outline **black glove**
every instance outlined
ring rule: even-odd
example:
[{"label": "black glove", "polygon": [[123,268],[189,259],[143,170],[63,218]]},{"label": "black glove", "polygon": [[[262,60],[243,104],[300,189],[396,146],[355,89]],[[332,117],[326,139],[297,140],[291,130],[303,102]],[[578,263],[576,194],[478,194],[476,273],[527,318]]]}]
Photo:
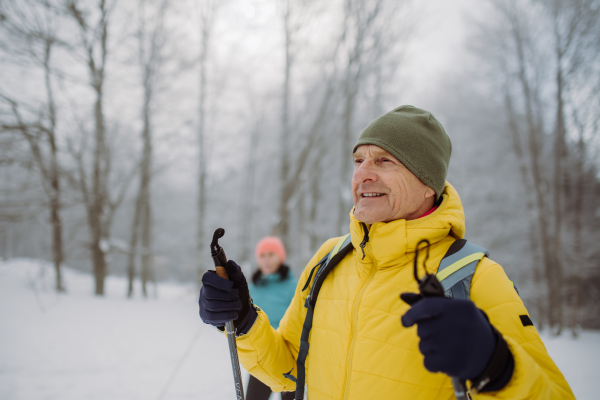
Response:
[{"label": "black glove", "polygon": [[229,281],[218,276],[215,271],[209,271],[204,274],[202,278],[203,285],[200,292],[199,305],[199,313],[201,318],[205,323],[213,325],[220,329],[224,327],[227,322],[234,321],[234,325],[237,335],[246,334],[250,329],[254,323],[258,315],[252,303],[248,289],[248,285],[240,267],[234,261],[230,260],[224,266],[229,277]]},{"label": "black glove", "polygon": [[417,333],[420,338],[419,348],[424,357],[425,368],[432,372],[442,372],[450,376],[472,381],[477,390],[489,391],[502,389],[508,382],[514,369],[514,360],[505,341],[499,333],[490,323],[485,313],[476,307],[473,301],[440,297],[418,298],[419,294],[403,293],[400,298],[413,305],[402,318],[402,326],[409,327],[417,323]]}]

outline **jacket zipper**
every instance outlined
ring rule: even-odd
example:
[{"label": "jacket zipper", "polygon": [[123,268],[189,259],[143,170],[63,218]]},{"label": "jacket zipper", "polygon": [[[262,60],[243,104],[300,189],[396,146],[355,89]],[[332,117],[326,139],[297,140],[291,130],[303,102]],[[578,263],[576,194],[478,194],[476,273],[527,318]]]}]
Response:
[{"label": "jacket zipper", "polygon": [[365,223],[362,223],[363,228],[365,233],[364,232],[364,236],[363,240],[360,245],[361,250],[363,255],[362,259],[363,261],[365,257],[365,253],[364,249],[369,240],[369,232],[367,227]]},{"label": "jacket zipper", "polygon": [[[353,355],[356,343],[358,309],[364,293],[376,274],[377,269],[376,262],[373,256],[369,254],[373,262],[373,267],[367,280],[361,289],[353,305],[352,318],[352,327],[350,347],[346,365],[347,365],[346,382],[342,399],[347,400],[349,395],[350,384],[352,372],[352,365]],[[368,241],[368,235],[369,233],[366,226],[364,226],[365,234],[365,238],[361,244],[361,248],[363,249],[363,255],[365,246]]]}]

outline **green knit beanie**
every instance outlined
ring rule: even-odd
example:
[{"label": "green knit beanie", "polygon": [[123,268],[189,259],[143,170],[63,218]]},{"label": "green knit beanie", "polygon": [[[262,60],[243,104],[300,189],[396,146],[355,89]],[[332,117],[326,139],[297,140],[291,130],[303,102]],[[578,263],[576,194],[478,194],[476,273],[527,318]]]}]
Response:
[{"label": "green knit beanie", "polygon": [[353,154],[360,145],[375,145],[389,152],[401,162],[425,184],[436,192],[436,200],[439,198],[444,189],[452,148],[450,139],[441,124],[430,112],[408,105],[403,105],[388,113],[381,116],[368,125],[361,134],[353,149]]}]

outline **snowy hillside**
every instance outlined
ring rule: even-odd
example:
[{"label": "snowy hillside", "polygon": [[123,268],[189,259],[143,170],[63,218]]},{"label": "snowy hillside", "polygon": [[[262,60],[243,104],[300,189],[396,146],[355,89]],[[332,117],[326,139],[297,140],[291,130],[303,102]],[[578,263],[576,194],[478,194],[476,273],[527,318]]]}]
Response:
[{"label": "snowy hillside", "polygon": [[[14,260],[0,264],[0,396],[4,400],[61,400],[234,399],[226,338],[201,322],[197,314],[196,289],[191,286],[161,284],[157,289],[159,298],[146,300],[138,297],[132,300],[125,299],[126,285],[125,279],[109,277],[107,281],[107,297],[99,299],[92,296],[92,280],[90,276],[66,269],[64,273],[69,295],[58,296],[52,292],[53,271],[49,265],[30,260]],[[566,376],[579,400],[591,400],[596,398],[595,382],[600,378],[600,332],[585,332],[578,341],[567,337],[545,339],[549,351]]]}]

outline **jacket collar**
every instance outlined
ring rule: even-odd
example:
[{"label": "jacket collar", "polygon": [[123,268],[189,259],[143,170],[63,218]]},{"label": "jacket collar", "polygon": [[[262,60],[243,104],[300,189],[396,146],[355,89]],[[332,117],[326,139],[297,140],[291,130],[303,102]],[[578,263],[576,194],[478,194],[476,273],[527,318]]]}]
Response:
[{"label": "jacket collar", "polygon": [[[460,198],[453,186],[446,182],[441,204],[433,213],[419,219],[407,221],[403,219],[392,221],[387,223],[381,222],[367,225],[369,232],[369,239],[366,248],[364,262],[375,262],[378,268],[383,268],[399,264],[400,258],[410,256],[411,258],[419,241],[426,238],[433,245],[450,235],[457,239],[464,237],[465,229],[465,223],[464,212]],[[350,229],[352,243],[358,254],[358,260],[362,261],[362,251],[360,246],[364,239],[364,232],[363,223],[355,218],[353,208],[350,214]],[[371,261],[371,256],[375,259]]]}]

